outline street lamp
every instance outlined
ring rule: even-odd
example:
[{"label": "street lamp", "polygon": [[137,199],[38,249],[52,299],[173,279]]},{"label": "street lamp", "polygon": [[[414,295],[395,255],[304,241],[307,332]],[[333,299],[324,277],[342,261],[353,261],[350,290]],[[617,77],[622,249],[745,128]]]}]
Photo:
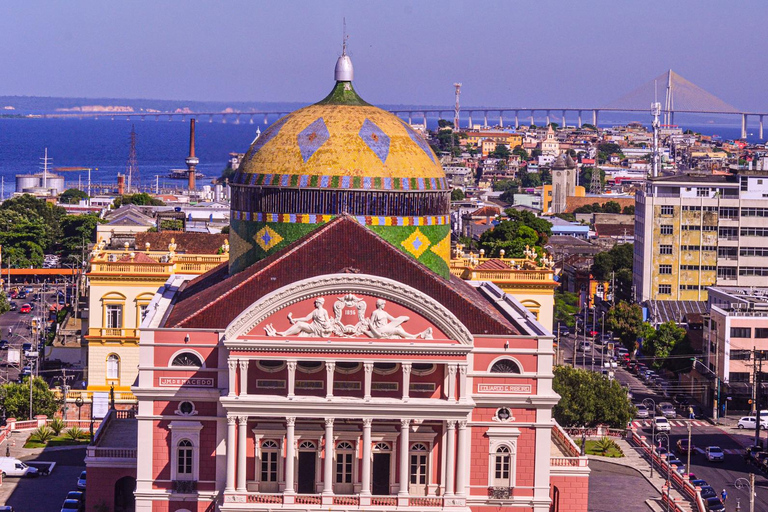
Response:
[{"label": "street lamp", "polygon": [[[652,443],[655,438],[655,417],[656,413],[655,408],[655,402],[652,398],[647,398],[642,400],[642,404],[648,409],[653,411],[653,418],[651,422],[652,424],[652,439],[651,437]],[[650,470],[649,477],[653,477],[653,445],[652,447],[652,451],[650,455]],[[652,407],[647,404],[652,404]]]},{"label": "street lamp", "polygon": [[655,435],[658,440],[660,446],[663,438],[666,442],[667,451],[666,455],[667,461],[667,469],[666,473],[667,479],[667,497],[668,495],[667,504],[667,511],[669,511],[670,489],[670,474],[672,470],[671,465],[668,461],[669,461],[670,446],[670,439],[668,434],[664,433],[659,433]]}]

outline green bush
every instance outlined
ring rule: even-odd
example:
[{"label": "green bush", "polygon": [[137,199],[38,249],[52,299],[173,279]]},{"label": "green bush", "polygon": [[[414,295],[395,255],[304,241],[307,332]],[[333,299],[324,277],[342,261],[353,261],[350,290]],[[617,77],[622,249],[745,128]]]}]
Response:
[{"label": "green bush", "polygon": [[46,426],[41,426],[34,430],[30,437],[30,440],[41,443],[46,443],[54,437],[54,433],[52,429],[51,429]]},{"label": "green bush", "polygon": [[604,436],[599,440],[595,443],[595,449],[600,452],[604,455],[612,448],[617,444],[612,440],[606,436]]},{"label": "green bush", "polygon": [[65,435],[69,438],[76,441],[84,438],[86,434],[83,430],[78,427],[72,427],[65,431]]},{"label": "green bush", "polygon": [[48,422],[48,427],[54,432],[55,436],[59,436],[64,428],[65,428],[65,424],[63,420],[59,418],[55,418]]}]

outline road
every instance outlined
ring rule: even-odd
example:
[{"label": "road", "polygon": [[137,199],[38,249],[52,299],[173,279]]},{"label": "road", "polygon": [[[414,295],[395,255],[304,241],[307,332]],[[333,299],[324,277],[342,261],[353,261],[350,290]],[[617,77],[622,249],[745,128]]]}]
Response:
[{"label": "road", "polygon": [[[691,421],[691,440],[696,449],[692,454],[690,471],[716,489],[719,494],[725,488],[729,496],[726,506],[728,511],[735,510],[738,497],[743,511],[748,511],[749,495],[747,491],[737,489],[734,484],[738,478],[748,479],[753,467],[746,463],[742,455],[744,447],[752,445],[754,440],[753,433],[722,425],[713,425],[706,420],[700,419]],[[615,370],[615,379],[630,389],[633,395],[633,402],[638,403],[647,398],[653,399],[656,404],[671,400],[648,387],[633,374],[620,367]],[[768,478],[759,471],[755,471],[756,499],[755,511],[768,511]],[[670,420],[671,428],[669,444],[674,449],[678,440],[688,438],[688,420],[679,417]],[[561,364],[573,364],[574,345],[577,340],[572,336],[561,337],[560,349],[561,353]],[[710,445],[718,446],[726,452],[724,462],[707,462],[703,449]],[[576,367],[592,369],[592,351],[584,353],[576,351]],[[632,423],[650,440],[653,434],[649,421],[636,420]],[[595,360],[594,371],[601,371],[601,346],[593,346]],[[687,464],[687,457],[679,455],[680,461]],[[663,440],[662,447],[667,443]]]}]

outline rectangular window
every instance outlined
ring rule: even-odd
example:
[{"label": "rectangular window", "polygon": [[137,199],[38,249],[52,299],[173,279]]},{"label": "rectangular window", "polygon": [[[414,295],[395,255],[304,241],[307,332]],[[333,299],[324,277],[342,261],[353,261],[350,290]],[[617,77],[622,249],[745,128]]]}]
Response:
[{"label": "rectangular window", "polygon": [[739,276],[768,276],[768,267],[739,267]]},{"label": "rectangular window", "polygon": [[106,328],[111,329],[118,329],[122,328],[123,314],[123,305],[114,305],[110,304],[106,306]]},{"label": "rectangular window", "polygon": [[673,233],[673,226],[671,225],[661,225],[660,230],[661,235],[672,235]]},{"label": "rectangular window", "polygon": [[721,207],[719,210],[719,216],[722,218],[738,218],[739,214],[739,207]]},{"label": "rectangular window", "polygon": [[674,212],[674,207],[672,206],[661,206],[661,215],[666,216],[672,216]]},{"label": "rectangular window", "polygon": [[660,245],[659,248],[659,254],[662,255],[671,255],[673,254],[673,250],[672,245]]},{"label": "rectangular window", "polygon": [[729,381],[731,382],[746,383],[750,382],[750,372],[729,372]]},{"label": "rectangular window", "polygon": [[659,265],[659,274],[671,275],[672,273],[672,265]]},{"label": "rectangular window", "polygon": [[743,176],[742,175],[740,182],[740,190],[743,191],[748,191],[748,178]]},{"label": "rectangular window", "polygon": [[658,293],[663,295],[667,295],[671,294],[671,285],[667,284],[660,284],[658,288]]},{"label": "rectangular window", "polygon": [[746,338],[748,339],[752,337],[752,329],[749,327],[731,327],[730,332],[730,338]]},{"label": "rectangular window", "polygon": [[261,470],[261,481],[266,482],[277,482],[278,461],[277,457],[279,452],[273,451],[262,451]]},{"label": "rectangular window", "polygon": [[718,235],[720,238],[733,239],[737,238],[739,232],[738,228],[732,227],[720,227],[718,231]]},{"label": "rectangular window", "polygon": [[755,328],[755,338],[759,338],[763,339],[768,338],[768,328]]},{"label": "rectangular window", "polygon": [[697,189],[697,197],[709,197],[710,193],[710,188],[704,187],[700,187],[698,188]]},{"label": "rectangular window", "polygon": [[768,248],[758,247],[741,247],[738,253],[742,256],[762,256],[760,257],[768,256]]},{"label": "rectangular window", "polygon": [[730,355],[730,360],[749,360],[751,357],[751,350],[731,350]]},{"label": "rectangular window", "polygon": [[736,279],[736,267],[718,267],[717,271],[719,279]]}]

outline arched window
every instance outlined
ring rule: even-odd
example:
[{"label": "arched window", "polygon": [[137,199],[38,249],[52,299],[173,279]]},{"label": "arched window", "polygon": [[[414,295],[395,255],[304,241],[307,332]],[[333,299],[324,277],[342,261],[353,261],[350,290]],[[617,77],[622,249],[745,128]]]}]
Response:
[{"label": "arched window", "polygon": [[374,363],[373,371],[377,374],[382,375],[389,375],[394,373],[399,370],[400,366],[399,363],[385,362],[380,362],[378,363]]},{"label": "arched window", "polygon": [[303,441],[299,446],[300,451],[301,450],[316,450],[316,446],[313,442],[309,441]]},{"label": "arched window", "polygon": [[352,374],[358,372],[362,367],[362,362],[356,362],[340,361],[336,362],[335,371],[342,374]]},{"label": "arched window", "polygon": [[388,452],[392,449],[391,448],[389,444],[385,442],[379,442],[375,444],[374,449],[375,452]]},{"label": "arched window", "polygon": [[515,362],[509,359],[502,359],[495,362],[492,366],[490,370],[491,373],[503,373],[520,374],[521,372],[519,365]]},{"label": "arched window", "polygon": [[174,357],[171,366],[198,367],[202,367],[202,362],[199,356],[193,353],[189,352],[182,352]]},{"label": "arched window", "polygon": [[191,476],[193,471],[192,467],[193,461],[193,450],[192,443],[188,440],[185,439],[179,442],[177,450],[177,476]]},{"label": "arched window", "polygon": [[297,366],[300,372],[307,373],[314,373],[320,371],[324,366],[323,361],[298,361]]},{"label": "arched window", "polygon": [[508,446],[502,445],[497,448],[494,458],[494,483],[497,485],[509,485],[511,457],[511,452]]},{"label": "arched window", "polygon": [[279,446],[274,440],[266,440],[262,442],[261,469],[261,482],[277,482],[278,476],[278,468]]},{"label": "arched window", "polygon": [[118,355],[114,354],[110,354],[107,359],[107,379],[114,380],[118,380],[120,372],[120,359]]}]

